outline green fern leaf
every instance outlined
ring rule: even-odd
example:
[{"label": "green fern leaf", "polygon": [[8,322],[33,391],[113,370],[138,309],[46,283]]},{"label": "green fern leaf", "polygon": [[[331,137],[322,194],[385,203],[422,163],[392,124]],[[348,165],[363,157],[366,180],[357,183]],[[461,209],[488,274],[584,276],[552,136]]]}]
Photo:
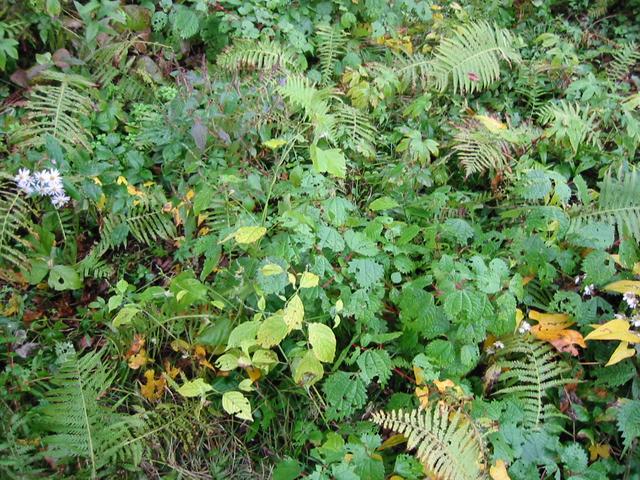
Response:
[{"label": "green fern leaf", "polygon": [[25,269],[29,266],[24,250],[28,245],[24,238],[26,233],[31,231],[32,223],[30,216],[30,208],[23,194],[17,187],[11,178],[7,175],[0,172],[0,263],[6,263],[20,269]]},{"label": "green fern leaf", "polygon": [[443,406],[434,405],[425,410],[413,410],[406,413],[402,410],[387,412],[380,411],[373,414],[372,421],[382,427],[403,435],[408,439],[407,450],[417,448],[416,456],[429,468],[435,478],[446,480],[473,480],[481,478],[481,468],[483,456],[483,448],[481,440],[470,420],[464,415],[459,412]]},{"label": "green fern leaf", "polygon": [[67,150],[80,147],[91,151],[91,132],[81,124],[81,119],[88,117],[93,110],[93,103],[86,93],[87,88],[96,87],[93,83],[78,75],[70,75],[53,72],[46,72],[41,76],[44,80],[52,83],[36,85],[30,92],[26,106],[28,122],[25,127],[15,132],[11,138],[12,142],[19,144],[21,148],[40,147],[45,144],[46,138],[50,135],[58,141]]},{"label": "green fern leaf", "polygon": [[525,428],[538,429],[548,415],[546,404],[547,391],[551,388],[563,385],[575,380],[561,378],[570,368],[564,364],[559,362],[556,354],[551,345],[547,343],[532,340],[522,336],[514,336],[504,340],[504,349],[499,351],[497,364],[502,370],[499,380],[502,388],[495,392],[495,395],[511,396],[519,401],[523,405],[524,423]]},{"label": "green fern leaf", "polygon": [[224,70],[231,72],[239,72],[245,70],[264,70],[279,69],[287,71],[297,71],[295,55],[289,50],[282,47],[279,43],[270,41],[262,41],[257,43],[252,41],[244,41],[242,42],[237,42],[231,47],[227,49],[217,57],[217,64]]},{"label": "green fern leaf", "polygon": [[514,45],[517,41],[508,30],[498,28],[483,21],[460,26],[452,37],[443,39],[435,54],[431,64],[431,71],[437,87],[442,91],[451,86],[454,92],[467,92],[472,93],[486,88],[500,78],[500,60],[517,63],[522,60]]},{"label": "green fern leaf", "polygon": [[334,74],[335,70],[335,66],[337,59],[345,53],[346,37],[344,31],[337,27],[324,24],[317,26],[316,31],[317,55],[320,60],[320,68],[324,84],[329,82]]},{"label": "green fern leaf", "polygon": [[46,393],[37,410],[41,427],[50,434],[43,436],[43,442],[48,448],[47,454],[58,459],[83,458],[89,462],[92,478],[96,478],[99,470],[103,467],[114,462],[129,462],[140,463],[142,447],[135,437],[134,433],[142,427],[142,422],[139,418],[118,413],[112,408],[103,405],[98,401],[108,389],[113,380],[113,376],[102,362],[102,356],[98,351],[78,357],[73,356],[62,364],[58,372],[51,381],[53,388]]}]

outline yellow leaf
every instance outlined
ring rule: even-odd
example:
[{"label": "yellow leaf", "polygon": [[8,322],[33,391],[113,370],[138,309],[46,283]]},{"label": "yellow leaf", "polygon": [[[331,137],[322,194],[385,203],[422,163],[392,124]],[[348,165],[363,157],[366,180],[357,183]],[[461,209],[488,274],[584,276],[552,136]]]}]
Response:
[{"label": "yellow leaf", "polygon": [[154,401],[159,399],[162,397],[166,384],[166,380],[161,374],[157,380],[155,377],[155,371],[152,369],[148,369],[150,370],[145,371],[144,376],[147,382],[141,386],[141,393],[146,399],[150,401]]},{"label": "yellow leaf", "polygon": [[101,212],[106,204],[106,197],[103,193],[96,204],[96,208]]},{"label": "yellow leaf", "polygon": [[186,201],[190,201],[195,195],[195,193],[193,189],[189,189],[185,196],[186,197],[184,197]]},{"label": "yellow leaf", "polygon": [[227,241],[231,238],[235,239],[237,243],[242,244],[249,244],[257,242],[261,238],[266,234],[267,229],[264,227],[249,226],[247,227],[241,227],[236,231],[219,242],[217,243],[223,243]]},{"label": "yellow leaf", "polygon": [[254,382],[260,379],[262,375],[262,373],[260,369],[253,367],[250,366],[246,368],[246,371],[250,378],[252,382]]},{"label": "yellow leaf", "polygon": [[529,318],[538,322],[538,324],[532,327],[531,331],[534,336],[539,339],[548,341],[557,339],[561,336],[563,331],[574,323],[567,314],[551,313],[543,313],[531,310],[529,314]]},{"label": "yellow leaf", "polygon": [[475,115],[474,118],[482,123],[484,127],[488,130],[493,133],[497,133],[498,131],[507,129],[506,125],[498,120],[488,116],[480,115]]},{"label": "yellow leaf", "polygon": [[595,330],[589,333],[585,338],[585,340],[617,340],[634,343],[640,343],[640,337],[634,333],[630,332],[630,325],[628,321],[621,319],[614,319],[602,325],[595,326]]},{"label": "yellow leaf", "polygon": [[415,390],[415,394],[419,401],[420,405],[421,408],[425,409],[428,407],[429,399],[429,391],[428,387],[416,387]]},{"label": "yellow leaf", "polygon": [[264,142],[263,141],[263,145],[272,150],[274,150],[286,144],[286,140],[279,138],[275,138],[277,139],[271,139]]},{"label": "yellow leaf", "polygon": [[143,347],[137,354],[131,356],[128,361],[129,368],[136,370],[145,365],[149,360],[146,351]]},{"label": "yellow leaf", "polygon": [[632,293],[636,295],[640,295],[640,281],[628,280],[620,280],[615,282],[611,283],[604,287],[604,290],[623,294],[626,293]]},{"label": "yellow leaf", "polygon": [[497,460],[495,464],[490,467],[489,473],[492,480],[510,480],[510,476],[509,476],[507,471],[506,466],[503,460]]},{"label": "yellow leaf", "polygon": [[131,185],[127,185],[127,189],[128,193],[132,196],[143,196],[143,192],[136,188],[135,186]]},{"label": "yellow leaf", "polygon": [[120,185],[128,185],[128,183],[127,179],[123,176],[119,176],[116,181],[117,184]]},{"label": "yellow leaf", "polygon": [[386,439],[377,449],[378,451],[382,451],[386,449],[392,448],[396,446],[406,442],[407,438],[401,434],[395,434]]},{"label": "yellow leaf", "polygon": [[451,388],[455,386],[454,382],[449,379],[447,379],[443,381],[435,380],[433,382],[440,393],[444,393],[445,392],[447,388]]},{"label": "yellow leaf", "polygon": [[424,373],[423,369],[415,365],[413,365],[413,369],[414,375],[416,382],[417,385],[424,385],[425,381]]},{"label": "yellow leaf", "polygon": [[13,293],[9,299],[2,313],[3,315],[8,317],[18,313],[22,304],[22,299],[20,295]]},{"label": "yellow leaf", "polygon": [[283,312],[283,317],[287,326],[288,333],[295,329],[301,329],[304,316],[304,306],[299,296],[296,293],[289,301]]},{"label": "yellow leaf", "polygon": [[270,276],[277,275],[283,272],[284,271],[282,267],[281,266],[277,264],[270,263],[265,265],[261,268],[261,273],[265,276]]},{"label": "yellow leaf", "polygon": [[589,447],[590,457],[590,461],[595,461],[599,457],[606,459],[610,457],[610,445],[606,444],[594,444]]},{"label": "yellow leaf", "polygon": [[520,326],[520,325],[524,318],[524,314],[522,310],[518,308],[517,310],[516,308],[516,314],[515,318],[516,320],[515,324],[516,323],[514,331],[517,331]]},{"label": "yellow leaf", "polygon": [[634,356],[637,351],[633,348],[628,348],[629,342],[622,341],[618,346],[611,356],[609,360],[605,366],[610,366],[615,364],[627,358]]},{"label": "yellow leaf", "polygon": [[92,177],[92,179],[96,185],[100,185],[101,187],[102,183],[101,181],[97,176],[93,176],[95,177]]},{"label": "yellow leaf", "polygon": [[288,273],[288,280],[290,284],[294,287],[295,287],[297,280],[294,274],[290,273]]},{"label": "yellow leaf", "polygon": [[316,287],[319,283],[319,277],[316,275],[310,272],[304,272],[300,280],[300,288],[311,288]]}]

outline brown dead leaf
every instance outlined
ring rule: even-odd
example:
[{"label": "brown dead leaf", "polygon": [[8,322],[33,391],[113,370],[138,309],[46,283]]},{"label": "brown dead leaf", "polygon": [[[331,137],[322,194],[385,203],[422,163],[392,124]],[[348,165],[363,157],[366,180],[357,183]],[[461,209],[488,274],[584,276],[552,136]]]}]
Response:
[{"label": "brown dead leaf", "polygon": [[128,361],[129,368],[136,370],[148,363],[149,359],[147,356],[147,353],[145,349],[141,349],[137,354],[131,356]]},{"label": "brown dead leaf", "polygon": [[586,349],[586,344],[581,334],[577,331],[568,329],[559,331],[559,338],[549,341],[559,352],[567,352],[574,356],[578,356],[579,352],[576,345]]}]

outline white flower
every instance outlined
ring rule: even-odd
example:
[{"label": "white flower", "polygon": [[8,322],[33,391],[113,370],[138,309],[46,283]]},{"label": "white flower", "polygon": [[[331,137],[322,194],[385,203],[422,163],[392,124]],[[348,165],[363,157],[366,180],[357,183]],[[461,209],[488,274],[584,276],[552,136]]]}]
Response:
[{"label": "white flower", "polygon": [[626,315],[620,313],[617,313],[613,315],[615,319],[623,320],[627,318]]},{"label": "white flower", "polygon": [[623,298],[627,304],[630,308],[635,308],[638,306],[639,302],[638,297],[637,299],[636,295],[631,292],[628,292],[623,295]]},{"label": "white flower", "polygon": [[18,186],[25,194],[30,195],[34,190],[34,181],[31,175],[30,170],[25,168],[21,168],[14,178],[14,180]]},{"label": "white flower", "polygon": [[63,192],[61,193],[56,195],[50,198],[54,207],[59,208],[63,207],[66,203],[70,201],[70,197],[68,196]]},{"label": "white flower", "polygon": [[582,281],[583,277],[582,275],[577,275],[574,280],[575,285],[577,285]]},{"label": "white flower", "polygon": [[523,334],[529,332],[531,329],[531,325],[526,321],[522,321],[518,329],[519,334]]},{"label": "white flower", "polygon": [[634,315],[631,319],[631,325],[635,328],[640,328],[640,316],[638,315]]},{"label": "white flower", "polygon": [[491,346],[497,350],[505,348],[503,342],[499,341],[497,341]]},{"label": "white flower", "polygon": [[595,287],[594,284],[591,284],[584,287],[584,295],[587,296],[591,296],[593,295],[595,291]]}]

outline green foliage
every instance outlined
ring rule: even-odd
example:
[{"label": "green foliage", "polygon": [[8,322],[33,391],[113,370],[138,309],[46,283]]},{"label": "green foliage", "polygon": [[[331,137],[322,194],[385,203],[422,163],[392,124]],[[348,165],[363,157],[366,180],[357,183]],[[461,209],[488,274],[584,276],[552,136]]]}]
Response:
[{"label": "green foliage", "polygon": [[87,460],[92,477],[96,477],[99,470],[115,462],[131,462],[135,465],[139,463],[142,452],[142,448],[136,436],[143,424],[139,418],[117,412],[114,407],[103,405],[99,399],[107,392],[114,376],[108,372],[102,361],[102,354],[94,352],[78,357],[73,356],[60,365],[60,369],[54,376],[51,382],[53,388],[46,393],[38,408],[38,422],[47,435],[43,437],[43,442],[48,448],[49,455],[58,459],[69,459],[78,457]]},{"label": "green foliage", "polygon": [[32,227],[30,216],[31,212],[27,201],[13,181],[8,175],[0,175],[0,214],[1,218],[0,227],[0,245],[1,263],[7,263],[19,268],[26,268],[27,260],[24,250],[25,245],[24,232],[29,232]]},{"label": "green foliage", "polygon": [[408,412],[401,410],[395,410],[388,413],[383,411],[374,413],[372,420],[382,427],[404,435],[407,439],[407,449],[417,449],[416,456],[437,476],[447,480],[462,479],[479,479],[481,473],[480,466],[482,462],[483,452],[482,442],[470,421],[466,416],[456,411],[452,411],[445,407],[434,406],[424,410],[413,410]]}]

